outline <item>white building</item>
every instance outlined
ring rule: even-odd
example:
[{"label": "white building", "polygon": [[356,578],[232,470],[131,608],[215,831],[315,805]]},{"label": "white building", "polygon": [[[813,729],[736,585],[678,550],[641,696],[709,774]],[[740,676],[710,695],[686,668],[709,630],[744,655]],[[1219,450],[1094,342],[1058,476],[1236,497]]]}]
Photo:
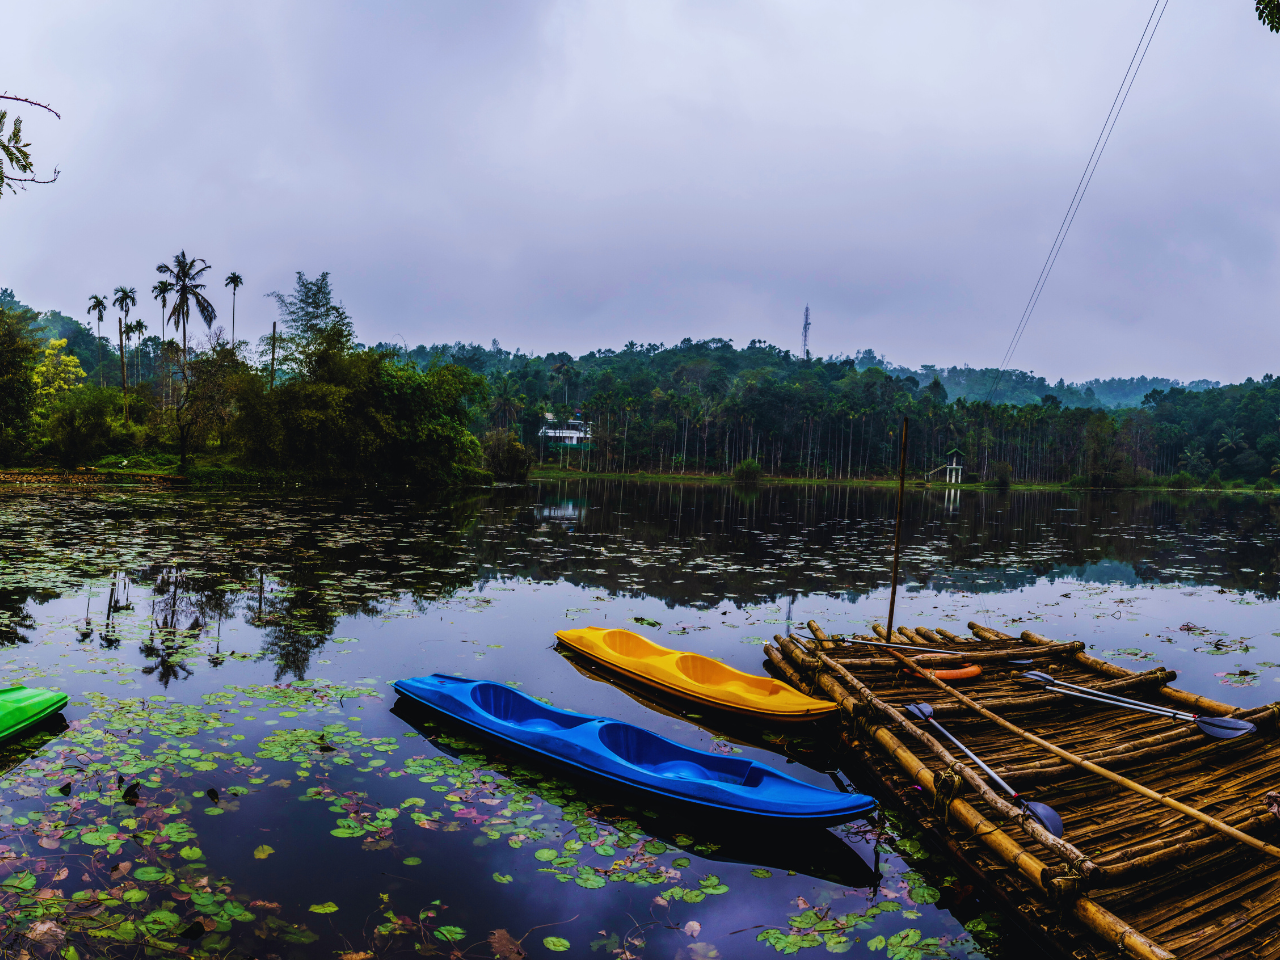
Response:
[{"label": "white building", "polygon": [[571,445],[578,445],[588,442],[591,437],[590,426],[581,420],[557,421],[551,413],[545,413],[546,422],[539,432],[540,436],[545,437],[553,443],[561,443]]}]

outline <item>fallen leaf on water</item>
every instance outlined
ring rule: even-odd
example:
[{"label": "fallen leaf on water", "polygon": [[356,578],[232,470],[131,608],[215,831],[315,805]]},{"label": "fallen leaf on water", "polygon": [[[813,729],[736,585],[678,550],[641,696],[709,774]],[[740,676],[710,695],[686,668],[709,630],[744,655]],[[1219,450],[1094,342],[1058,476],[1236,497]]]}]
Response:
[{"label": "fallen leaf on water", "polygon": [[489,934],[488,942],[497,960],[523,960],[527,955],[516,940],[504,929],[496,929]]},{"label": "fallen leaf on water", "polygon": [[114,880],[119,878],[129,873],[133,865],[131,861],[124,861],[113,865],[110,869],[110,878]]},{"label": "fallen leaf on water", "polygon": [[291,780],[283,779],[279,779],[268,784],[268,786],[277,787],[275,786],[287,788],[291,786]]},{"label": "fallen leaf on water", "polygon": [[374,954],[367,952],[349,952],[339,954],[339,960],[371,960],[374,956]]},{"label": "fallen leaf on water", "polygon": [[701,926],[699,922],[695,921],[688,921],[682,929],[684,933],[692,938],[696,938],[701,933]]},{"label": "fallen leaf on water", "polygon": [[280,904],[275,902],[260,900],[254,900],[248,905],[252,908],[275,910],[280,910]]}]

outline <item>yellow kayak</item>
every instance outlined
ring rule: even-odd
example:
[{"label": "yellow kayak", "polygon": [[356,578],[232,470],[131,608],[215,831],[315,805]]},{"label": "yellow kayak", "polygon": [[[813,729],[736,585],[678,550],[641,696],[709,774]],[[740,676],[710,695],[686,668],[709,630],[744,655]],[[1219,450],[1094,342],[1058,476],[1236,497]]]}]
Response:
[{"label": "yellow kayak", "polygon": [[723,709],[774,720],[801,720],[819,717],[837,709],[836,703],[811,698],[776,680],[744,673],[706,656],[665,648],[629,630],[589,627],[557,632],[556,637],[569,647],[599,662],[655,687]]}]

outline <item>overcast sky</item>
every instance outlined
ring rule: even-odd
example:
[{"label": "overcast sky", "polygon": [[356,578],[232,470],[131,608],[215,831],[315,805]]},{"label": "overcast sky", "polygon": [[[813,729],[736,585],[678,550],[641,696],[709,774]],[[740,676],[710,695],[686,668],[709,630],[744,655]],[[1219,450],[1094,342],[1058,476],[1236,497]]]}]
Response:
[{"label": "overcast sky", "polygon": [[[181,249],[211,262],[220,322],[230,323],[229,270],[243,274],[236,333],[257,336],[275,315],[266,292],[291,286],[294,271],[329,272],[364,341],[491,341],[537,353],[720,336],[742,345],[758,337],[798,350],[804,304],[813,308],[812,350],[823,355],[873,347],[897,363],[998,364],[1152,6],[1144,0],[1070,2],[629,2],[101,3],[59,1],[7,9],[0,89],[54,104],[63,119],[20,111],[40,170],[62,169],[58,183],[0,199],[0,281],[30,305],[83,316],[88,296],[124,284],[138,287],[143,319],[159,318],[149,294],[157,263]],[[1172,1],[1014,364],[1057,380],[1141,374],[1232,380],[1280,371],[1280,38],[1258,24],[1249,0]]]}]

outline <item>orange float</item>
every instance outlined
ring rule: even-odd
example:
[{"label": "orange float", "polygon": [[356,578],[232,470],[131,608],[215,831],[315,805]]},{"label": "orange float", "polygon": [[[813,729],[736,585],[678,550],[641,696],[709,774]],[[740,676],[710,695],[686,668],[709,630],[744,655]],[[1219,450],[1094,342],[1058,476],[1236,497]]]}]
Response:
[{"label": "orange float", "polygon": [[[931,670],[934,676],[942,680],[959,680],[970,679],[981,675],[983,669],[977,664],[966,664],[958,668]],[[914,671],[908,671],[911,675],[922,678],[922,674]]]}]

